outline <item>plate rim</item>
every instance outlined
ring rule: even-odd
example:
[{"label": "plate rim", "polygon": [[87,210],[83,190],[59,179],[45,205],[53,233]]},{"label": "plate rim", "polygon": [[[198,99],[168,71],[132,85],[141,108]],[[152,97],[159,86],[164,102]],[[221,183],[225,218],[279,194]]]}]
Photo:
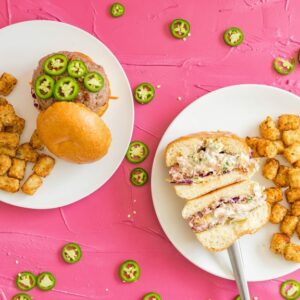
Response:
[{"label": "plate rim", "polygon": [[[160,139],[159,143],[156,149],[155,154],[152,165],[151,178],[153,178],[160,153],[159,152],[160,148],[162,148],[162,142],[165,136],[175,121],[188,109],[192,106],[199,101],[210,101],[205,99],[213,93],[221,93],[225,90],[227,90],[244,87],[245,88],[249,87],[252,88],[265,88],[271,90],[276,90],[276,91],[293,97],[299,101],[299,107],[300,105],[300,97],[295,94],[280,88],[269,85],[263,84],[236,84],[232,85],[226,86],[207,93],[201,96],[194,100],[189,104],[175,116],[167,127]],[[161,221],[159,210],[157,204],[159,202],[154,200],[154,191],[155,187],[153,182],[151,179],[151,191],[152,201],[156,216],[163,231],[174,248],[186,259],[191,263],[198,268],[207,272],[217,277],[233,281],[235,281],[234,276],[221,276],[213,271],[209,270],[209,268],[197,265],[197,264],[180,250],[177,247],[170,238],[168,233]],[[271,280],[287,275],[298,270],[297,269],[285,274],[274,277],[270,277],[263,279],[252,280],[248,280],[248,282],[260,282],[264,281]]]},{"label": "plate rim", "polygon": [[[126,143],[126,148],[128,148],[133,135],[135,116],[134,102],[131,90],[132,91],[129,80],[123,67],[113,51],[108,48],[101,40],[90,33],[81,28],[68,23],[58,21],[54,20],[28,20],[24,21],[16,22],[0,28],[0,32],[8,30],[12,30],[16,27],[20,27],[24,25],[33,24],[37,24],[34,26],[38,26],[38,23],[49,24],[49,26],[57,25],[63,27],[61,28],[67,27],[84,35],[96,41],[102,47],[107,51],[119,68],[121,73],[125,80],[127,87],[130,92],[131,113],[130,114],[130,127],[129,138]],[[47,210],[65,207],[74,204],[87,197],[94,193],[105,185],[111,178],[116,172],[119,168],[123,161],[126,151],[125,151],[123,156],[119,160],[116,165],[116,167],[112,170],[110,175],[105,179],[101,185],[93,189],[83,196],[76,200],[71,202],[65,203],[61,205],[56,205],[44,207],[36,207],[32,205],[24,205],[20,202],[12,203],[1,199],[0,202],[13,206],[22,208],[26,209],[39,210]]]}]

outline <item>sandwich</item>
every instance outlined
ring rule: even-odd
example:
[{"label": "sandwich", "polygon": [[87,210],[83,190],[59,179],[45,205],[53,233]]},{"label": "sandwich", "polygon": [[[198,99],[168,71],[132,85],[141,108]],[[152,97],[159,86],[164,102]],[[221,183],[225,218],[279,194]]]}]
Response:
[{"label": "sandwich", "polygon": [[165,156],[166,164],[169,169],[169,182],[174,185],[177,195],[182,198],[189,200],[199,197],[216,189],[238,182],[249,179],[253,175],[256,170],[257,164],[255,160],[251,158],[251,151],[245,141],[232,133],[224,132],[201,132],[194,134],[179,138],[169,144],[166,149]]},{"label": "sandwich", "polygon": [[193,200],[189,200],[183,208],[182,215],[202,245],[210,251],[221,251],[229,247],[242,235],[255,233],[259,229],[268,222],[270,212],[270,208],[262,188],[258,183],[247,180],[220,189]]}]

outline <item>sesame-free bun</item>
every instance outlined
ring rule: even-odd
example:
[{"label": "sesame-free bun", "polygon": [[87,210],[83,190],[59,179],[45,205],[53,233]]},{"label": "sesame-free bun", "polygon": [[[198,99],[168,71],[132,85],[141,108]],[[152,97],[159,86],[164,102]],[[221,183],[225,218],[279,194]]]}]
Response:
[{"label": "sesame-free bun", "polygon": [[41,111],[37,119],[37,129],[38,135],[49,151],[60,158],[71,162],[80,163],[88,163],[101,159],[107,152],[111,143],[111,134],[109,129],[101,118],[94,112],[82,104],[70,102],[56,102],[44,111]]}]

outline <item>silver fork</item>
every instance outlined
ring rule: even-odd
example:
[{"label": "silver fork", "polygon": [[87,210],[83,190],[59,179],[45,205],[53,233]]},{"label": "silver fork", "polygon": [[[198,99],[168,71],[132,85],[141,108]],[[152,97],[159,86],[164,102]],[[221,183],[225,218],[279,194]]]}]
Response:
[{"label": "silver fork", "polygon": [[232,267],[235,280],[237,284],[241,300],[251,300],[248,287],[247,281],[244,273],[244,269],[242,255],[239,243],[239,241],[236,241],[228,250],[228,252]]}]

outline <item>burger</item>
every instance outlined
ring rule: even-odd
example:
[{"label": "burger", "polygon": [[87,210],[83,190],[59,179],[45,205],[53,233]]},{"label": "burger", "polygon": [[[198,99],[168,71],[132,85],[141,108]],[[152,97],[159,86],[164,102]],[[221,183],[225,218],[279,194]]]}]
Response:
[{"label": "burger", "polygon": [[107,153],[111,143],[111,134],[109,129],[100,117],[107,109],[110,96],[109,82],[102,66],[97,64],[90,58],[83,53],[62,51],[44,57],[39,61],[38,65],[33,74],[31,86],[31,93],[34,100],[34,106],[40,111],[37,121],[37,132],[40,138],[50,152],[63,159],[77,163],[87,163],[95,161],[101,158]]}]

